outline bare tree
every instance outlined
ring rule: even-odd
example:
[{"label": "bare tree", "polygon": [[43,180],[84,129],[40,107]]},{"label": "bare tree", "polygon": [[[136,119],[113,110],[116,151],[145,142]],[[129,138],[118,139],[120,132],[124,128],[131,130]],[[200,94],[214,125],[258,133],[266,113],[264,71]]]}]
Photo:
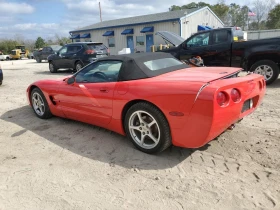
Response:
[{"label": "bare tree", "polygon": [[275,0],[265,0],[267,1],[261,0],[255,0],[254,2],[253,0],[254,10],[255,15],[256,13],[256,18],[257,28],[260,29],[260,24],[262,20],[266,19],[269,12],[275,5]]}]

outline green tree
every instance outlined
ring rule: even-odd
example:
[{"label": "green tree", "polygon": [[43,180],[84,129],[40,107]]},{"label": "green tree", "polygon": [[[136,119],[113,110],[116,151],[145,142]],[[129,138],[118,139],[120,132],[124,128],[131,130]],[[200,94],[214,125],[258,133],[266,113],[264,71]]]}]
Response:
[{"label": "green tree", "polygon": [[181,10],[181,7],[180,6],[172,5],[169,9],[169,11]]},{"label": "green tree", "polygon": [[234,3],[231,3],[229,9],[229,13],[228,11],[230,21],[230,25],[234,26],[238,26],[243,28],[244,29],[248,23],[248,12],[249,8],[246,6],[241,7],[241,6]]},{"label": "green tree", "polygon": [[261,29],[262,25],[261,22],[265,20],[271,10],[274,6],[275,5],[275,1],[273,0],[254,0],[253,3],[254,7],[253,9],[256,14],[255,18],[257,23],[258,28],[256,29]]},{"label": "green tree", "polygon": [[56,41],[55,42],[60,45],[63,46],[64,45],[72,42],[70,38],[68,37],[61,37],[57,34],[55,34],[55,39]]},{"label": "green tree", "polygon": [[277,5],[269,12],[267,20],[266,25],[268,29],[275,29],[280,28],[280,4]]},{"label": "green tree", "polygon": [[11,52],[11,50],[15,49],[15,46],[19,44],[17,41],[13,40],[1,40],[0,43],[0,51],[1,51],[5,54],[10,54]]},{"label": "green tree", "polygon": [[190,3],[185,5],[180,6],[174,5],[172,5],[169,9],[169,11],[179,10],[186,9],[197,8],[201,8],[206,6],[210,7],[211,5],[207,3],[203,2],[197,2],[199,3],[193,2]]},{"label": "green tree", "polygon": [[45,42],[43,38],[39,37],[38,37],[35,43],[35,48],[38,48],[36,49],[41,48],[45,46]]},{"label": "green tree", "polygon": [[210,6],[211,9],[223,22],[227,24],[228,20],[228,16],[229,6],[225,4],[225,2],[223,1],[218,2],[220,3]]}]

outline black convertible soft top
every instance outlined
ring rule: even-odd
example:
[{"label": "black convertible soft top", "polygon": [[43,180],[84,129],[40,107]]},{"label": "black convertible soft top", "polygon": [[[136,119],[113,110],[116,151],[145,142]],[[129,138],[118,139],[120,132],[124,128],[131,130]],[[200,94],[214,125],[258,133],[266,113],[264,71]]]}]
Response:
[{"label": "black convertible soft top", "polygon": [[148,78],[157,76],[162,74],[189,67],[187,64],[181,63],[178,65],[173,66],[156,70],[151,70],[143,63],[145,62],[153,60],[164,59],[168,59],[170,58],[178,60],[175,57],[168,53],[159,52],[155,52],[153,53],[138,53],[119,55],[115,55],[102,58],[100,58],[96,61],[116,60],[124,62],[123,63],[121,69],[119,73],[119,81],[124,81],[140,79]]}]

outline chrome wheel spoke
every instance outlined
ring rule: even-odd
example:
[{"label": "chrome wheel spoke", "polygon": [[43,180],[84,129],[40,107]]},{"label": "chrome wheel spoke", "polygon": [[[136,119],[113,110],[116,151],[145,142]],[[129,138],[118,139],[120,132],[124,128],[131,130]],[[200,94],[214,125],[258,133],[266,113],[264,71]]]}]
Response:
[{"label": "chrome wheel spoke", "polygon": [[154,119],[149,123],[148,122],[148,127],[151,128],[151,126],[152,126],[157,123],[156,122]]},{"label": "chrome wheel spoke", "polygon": [[137,112],[137,115],[140,123],[143,123],[143,120],[140,112]]},{"label": "chrome wheel spoke", "polygon": [[157,144],[159,141],[160,140],[152,135],[154,134],[148,134],[149,138],[153,141],[155,141],[153,142]]},{"label": "chrome wheel spoke", "polygon": [[140,126],[135,126],[131,125],[130,128],[131,129],[135,130],[140,131],[142,130]]},{"label": "chrome wheel spoke", "polygon": [[145,135],[141,134],[140,145],[144,146],[142,145],[144,145]]}]

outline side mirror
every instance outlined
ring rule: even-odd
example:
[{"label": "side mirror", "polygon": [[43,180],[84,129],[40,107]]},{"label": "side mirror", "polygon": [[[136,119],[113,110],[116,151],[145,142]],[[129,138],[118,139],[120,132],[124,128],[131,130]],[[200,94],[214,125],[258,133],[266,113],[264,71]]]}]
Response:
[{"label": "side mirror", "polygon": [[74,83],[75,82],[75,78],[74,77],[70,77],[67,81],[68,86],[69,85]]}]

